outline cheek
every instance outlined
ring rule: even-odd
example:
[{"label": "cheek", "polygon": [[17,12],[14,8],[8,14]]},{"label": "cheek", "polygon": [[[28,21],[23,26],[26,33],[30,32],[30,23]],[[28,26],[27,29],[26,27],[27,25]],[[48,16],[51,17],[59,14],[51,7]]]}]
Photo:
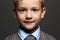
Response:
[{"label": "cheek", "polygon": [[34,19],[36,20],[40,20],[41,18],[41,13],[38,13],[34,15]]},{"label": "cheek", "polygon": [[38,15],[35,17],[36,21],[40,21],[41,19],[41,15]]},{"label": "cheek", "polygon": [[38,23],[41,21],[41,13],[38,13],[34,15],[35,22]]},{"label": "cheek", "polygon": [[24,15],[18,13],[17,16],[17,17],[19,21],[23,21],[24,19]]}]

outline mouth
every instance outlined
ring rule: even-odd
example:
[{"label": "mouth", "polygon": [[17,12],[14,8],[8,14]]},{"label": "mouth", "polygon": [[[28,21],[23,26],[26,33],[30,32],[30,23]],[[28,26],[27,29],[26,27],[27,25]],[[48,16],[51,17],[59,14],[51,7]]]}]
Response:
[{"label": "mouth", "polygon": [[30,24],[36,21],[24,21],[24,23]]}]

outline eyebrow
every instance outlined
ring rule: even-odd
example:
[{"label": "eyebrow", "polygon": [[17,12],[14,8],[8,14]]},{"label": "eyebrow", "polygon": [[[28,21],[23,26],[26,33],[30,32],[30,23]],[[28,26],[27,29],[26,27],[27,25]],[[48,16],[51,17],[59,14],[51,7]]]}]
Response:
[{"label": "eyebrow", "polygon": [[40,9],[37,7],[31,7],[35,9],[37,9],[35,8]]},{"label": "eyebrow", "polygon": [[19,9],[27,9],[24,7],[19,7],[21,8],[16,8]]}]

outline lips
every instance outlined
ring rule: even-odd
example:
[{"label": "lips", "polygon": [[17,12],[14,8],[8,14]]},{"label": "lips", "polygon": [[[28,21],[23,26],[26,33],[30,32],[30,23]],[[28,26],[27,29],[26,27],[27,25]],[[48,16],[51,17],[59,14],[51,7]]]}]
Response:
[{"label": "lips", "polygon": [[24,21],[24,23],[32,23],[36,21],[34,21]]}]

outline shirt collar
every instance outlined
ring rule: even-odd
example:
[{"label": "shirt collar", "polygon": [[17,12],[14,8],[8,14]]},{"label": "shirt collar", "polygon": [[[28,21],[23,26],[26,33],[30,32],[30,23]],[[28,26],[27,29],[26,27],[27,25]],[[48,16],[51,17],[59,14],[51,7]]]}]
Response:
[{"label": "shirt collar", "polygon": [[35,39],[39,39],[40,37],[40,26],[36,31],[31,34],[35,37],[37,38]]},{"label": "shirt collar", "polygon": [[[19,38],[20,36],[22,40],[23,40],[29,35],[31,34],[26,33],[27,32],[25,32],[21,29],[20,28],[18,32]],[[41,37],[39,36],[40,34],[40,27],[38,26],[39,27],[36,31],[32,33],[31,36],[32,35],[35,36],[37,40]]]}]

